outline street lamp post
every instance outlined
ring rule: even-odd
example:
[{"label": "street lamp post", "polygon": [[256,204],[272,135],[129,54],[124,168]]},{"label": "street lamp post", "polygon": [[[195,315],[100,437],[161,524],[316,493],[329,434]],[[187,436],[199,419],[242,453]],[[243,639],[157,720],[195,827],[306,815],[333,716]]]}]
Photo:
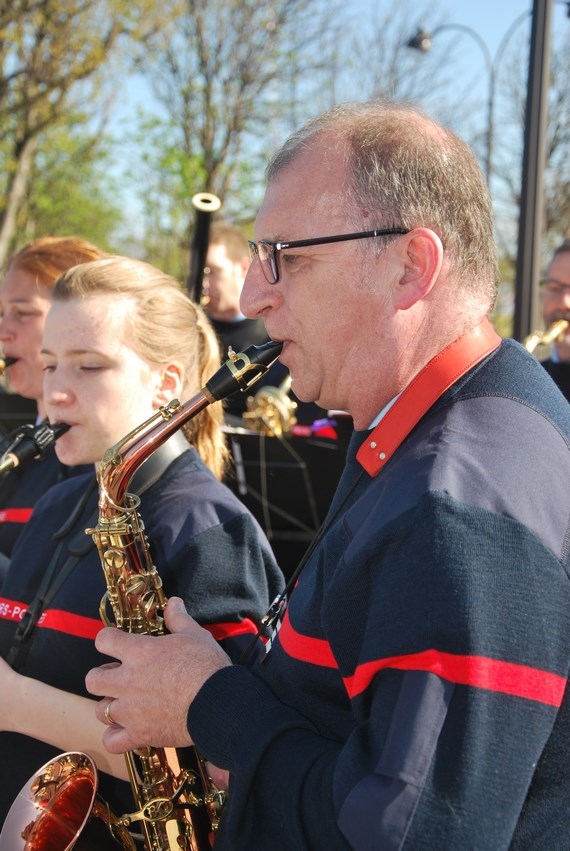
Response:
[{"label": "street lamp post", "polygon": [[515,289],[515,303],[513,337],[522,341],[537,324],[538,300],[536,285],[539,276],[543,209],[543,185],[542,180],[545,163],[545,145],[547,116],[550,25],[553,3],[566,5],[567,15],[570,19],[570,0],[533,0],[533,9],[515,19],[504,35],[493,60],[485,43],[473,29],[459,24],[447,24],[437,27],[432,34],[421,29],[408,41],[407,46],[425,52],[430,51],[432,36],[443,30],[452,28],[466,32],[474,38],[483,52],[489,73],[489,88],[487,104],[487,121],[485,175],[489,186],[492,170],[494,106],[497,65],[512,33],[525,18],[532,14],[532,19],[524,146]]},{"label": "street lamp post", "polygon": [[476,31],[465,25],[453,23],[440,25],[430,32],[420,28],[414,36],[407,42],[407,46],[425,53],[431,50],[432,40],[437,34],[443,31],[452,29],[465,33],[475,40],[482,52],[488,73],[488,88],[486,108],[486,122],[484,172],[488,186],[490,185],[493,163],[494,129],[494,107],[498,65],[503,53],[512,34],[522,21],[529,17],[530,12],[524,12],[514,20],[503,36],[494,57],[492,56],[486,43]]},{"label": "street lamp post", "polygon": [[485,42],[476,31],[465,25],[449,23],[436,27],[431,33],[423,29],[419,29],[415,35],[407,42],[407,46],[425,53],[431,50],[433,37],[442,31],[451,29],[464,32],[471,36],[477,43],[482,51],[488,72],[488,84],[486,134],[484,173],[489,186],[491,174],[493,149],[493,124],[496,72],[496,65]]},{"label": "street lamp post", "polygon": [[[515,290],[513,337],[521,342],[538,324],[538,299],[537,284],[540,274],[544,200],[543,195],[543,174],[545,165],[546,131],[548,115],[548,88],[550,61],[550,32],[553,0],[534,0],[529,63],[522,174],[521,203],[519,221]],[[570,17],[570,4],[566,3],[568,11]]]}]

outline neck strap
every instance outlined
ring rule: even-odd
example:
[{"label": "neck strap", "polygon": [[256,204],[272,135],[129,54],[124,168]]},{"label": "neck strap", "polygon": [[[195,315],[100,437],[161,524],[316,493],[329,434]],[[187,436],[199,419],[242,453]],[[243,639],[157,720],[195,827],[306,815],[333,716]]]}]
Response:
[{"label": "neck strap", "polygon": [[450,386],[500,345],[501,337],[497,334],[489,320],[485,318],[480,324],[437,354],[415,377],[405,388],[387,413],[362,444],[356,458],[369,475],[376,477],[403,441],[422,417]]}]

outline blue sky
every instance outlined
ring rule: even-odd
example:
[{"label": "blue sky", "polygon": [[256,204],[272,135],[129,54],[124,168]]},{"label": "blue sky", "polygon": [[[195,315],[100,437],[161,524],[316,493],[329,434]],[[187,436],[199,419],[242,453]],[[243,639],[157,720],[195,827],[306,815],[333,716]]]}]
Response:
[{"label": "blue sky", "polygon": [[441,9],[445,8],[448,12],[450,21],[469,26],[479,33],[489,48],[492,54],[496,51],[503,36],[516,18],[532,8],[532,0],[456,0],[456,2],[441,3]]},{"label": "blue sky", "polygon": [[[493,55],[498,48],[503,36],[517,17],[532,10],[533,6],[532,0],[454,0],[446,0],[440,0],[442,9],[447,11],[450,21],[468,26],[476,30],[486,43]],[[553,29],[565,19],[566,13],[566,4],[553,0]]]},{"label": "blue sky", "polygon": [[[530,39],[531,14],[534,5],[533,0],[438,0],[437,7],[439,15],[447,23],[457,24],[468,27],[476,33],[487,48],[489,57],[497,69],[500,65],[500,61],[506,54],[506,48],[515,45],[525,32]],[[563,0],[550,0],[552,7],[552,26],[551,33],[553,42],[564,34],[567,38],[570,33],[570,20],[567,15],[567,3]],[[476,39],[465,34],[462,40],[462,49],[470,58],[470,63],[475,69],[478,63],[484,77],[485,62],[482,47],[477,45]],[[436,46],[435,40],[431,49],[435,50]],[[411,26],[416,27],[417,23],[415,20]]]}]

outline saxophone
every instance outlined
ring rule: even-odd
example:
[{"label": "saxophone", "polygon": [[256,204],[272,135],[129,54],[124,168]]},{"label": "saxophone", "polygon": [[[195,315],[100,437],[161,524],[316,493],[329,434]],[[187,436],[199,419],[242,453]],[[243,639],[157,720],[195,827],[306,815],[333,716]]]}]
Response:
[{"label": "saxophone", "polygon": [[[12,851],[16,846],[35,851],[49,847],[51,851],[66,851],[76,846],[75,838],[69,845],[69,836],[76,837],[96,819],[105,824],[107,841],[89,847],[121,849],[133,851],[136,847],[127,829],[134,823],[140,824],[146,851],[208,851],[212,848],[224,797],[209,778],[203,758],[193,747],[178,750],[148,747],[124,754],[137,811],[116,817],[104,803],[92,796],[94,768],[86,755],[73,753],[64,754],[44,766],[26,785],[7,816],[0,838],[0,851]],[[198,394],[184,404],[175,399],[105,452],[98,474],[100,495],[97,527],[86,530],[96,542],[108,589],[99,606],[103,623],[134,633],[156,635],[164,634],[163,614],[167,601],[158,572],[152,562],[142,520],[138,512],[139,498],[127,490],[130,479],[143,462],[176,431],[208,405],[240,390],[245,391],[268,369],[280,352],[282,344],[271,341],[237,354],[230,349],[228,359]],[[66,824],[66,838],[59,840],[62,809],[71,824]],[[25,798],[28,805],[22,828],[22,802]],[[92,809],[85,815],[85,800]],[[16,829],[13,824],[18,818],[21,824]],[[15,836],[19,836],[19,844],[12,844]]]},{"label": "saxophone", "polygon": [[291,429],[297,422],[295,415],[297,404],[288,394],[291,386],[291,376],[289,374],[278,387],[264,387],[255,394],[247,399],[247,408],[242,417],[252,429],[269,436],[280,436],[290,433]]},{"label": "saxophone", "polygon": [[537,331],[533,332],[524,339],[523,345],[531,354],[540,345],[548,345],[552,343],[560,337],[568,327],[568,321],[562,319],[554,322],[544,331]]}]

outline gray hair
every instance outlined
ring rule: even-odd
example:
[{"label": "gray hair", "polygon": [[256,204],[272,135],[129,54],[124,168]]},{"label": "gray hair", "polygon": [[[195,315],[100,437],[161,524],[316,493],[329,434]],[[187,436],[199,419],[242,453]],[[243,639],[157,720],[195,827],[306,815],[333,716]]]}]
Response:
[{"label": "gray hair", "polygon": [[[415,105],[380,100],[371,102],[340,105],[310,120],[300,129],[291,135],[271,159],[266,172],[268,182],[306,150],[316,143],[345,153],[347,176],[347,205],[357,228],[379,227],[430,228],[440,236],[456,278],[461,278],[464,292],[482,300],[492,307],[496,298],[499,276],[491,198],[481,170],[470,147],[455,134],[437,123]],[[366,210],[368,214],[364,223],[359,210]]]}]

